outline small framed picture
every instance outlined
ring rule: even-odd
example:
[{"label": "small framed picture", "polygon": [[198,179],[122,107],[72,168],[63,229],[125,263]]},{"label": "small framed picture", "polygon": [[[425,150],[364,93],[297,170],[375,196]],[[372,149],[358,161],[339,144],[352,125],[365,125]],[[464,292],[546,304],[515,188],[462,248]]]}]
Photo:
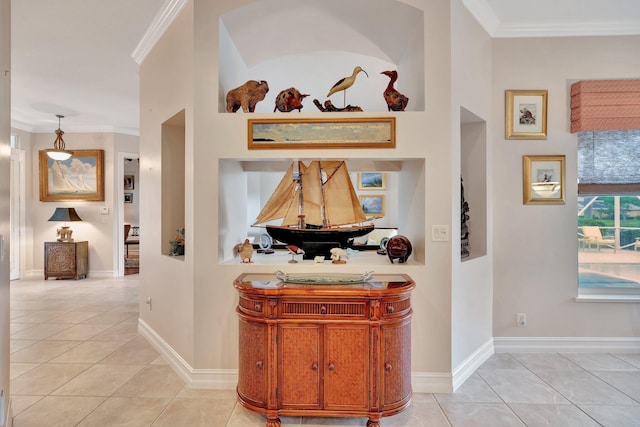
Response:
[{"label": "small framed picture", "polygon": [[124,203],[133,203],[133,193],[124,193]]},{"label": "small framed picture", "polygon": [[523,158],[523,204],[565,204],[565,155],[535,155],[531,156],[525,155]]},{"label": "small framed picture", "polygon": [[384,195],[360,195],[359,198],[363,212],[367,215],[384,215]]},{"label": "small framed picture", "polygon": [[385,174],[380,172],[363,172],[358,174],[358,190],[386,190]]},{"label": "small framed picture", "polygon": [[134,190],[135,186],[134,185],[134,175],[124,175],[124,190]]},{"label": "small framed picture", "polygon": [[538,139],[542,140],[547,139],[547,90],[505,90],[505,139],[516,139],[531,140]]}]

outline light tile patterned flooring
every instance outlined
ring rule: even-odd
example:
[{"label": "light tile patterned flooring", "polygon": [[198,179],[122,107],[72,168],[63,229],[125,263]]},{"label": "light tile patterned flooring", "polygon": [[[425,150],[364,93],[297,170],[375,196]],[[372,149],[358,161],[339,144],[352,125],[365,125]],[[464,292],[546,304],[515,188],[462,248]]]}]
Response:
[{"label": "light tile patterned flooring", "polygon": [[[11,282],[11,387],[15,427],[95,426],[264,427],[265,418],[248,411],[236,403],[234,391],[196,390],[188,388],[159,355],[137,332],[138,294],[138,275],[115,279],[49,280],[28,279]],[[400,415],[381,419],[382,427],[458,426],[462,427],[543,426],[598,426],[623,427],[640,426],[640,354],[496,354],[475,372],[455,394],[414,394],[412,405]],[[314,418],[282,417],[283,426],[366,426],[366,419]]]}]

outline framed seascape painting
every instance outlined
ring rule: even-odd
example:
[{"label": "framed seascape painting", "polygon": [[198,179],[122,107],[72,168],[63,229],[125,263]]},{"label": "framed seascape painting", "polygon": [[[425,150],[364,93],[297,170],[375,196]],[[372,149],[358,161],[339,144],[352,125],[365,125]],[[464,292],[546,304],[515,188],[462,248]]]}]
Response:
[{"label": "framed seascape painting", "polygon": [[358,174],[358,190],[386,190],[386,183],[385,174],[381,172],[363,172]]},{"label": "framed seascape painting", "polygon": [[72,157],[64,161],[54,160],[48,157],[45,151],[41,150],[39,154],[39,185],[40,201],[48,202],[57,201],[104,201],[104,183],[103,172],[104,150],[72,150]]},{"label": "framed seascape painting", "polygon": [[263,149],[292,149],[337,148],[395,148],[395,117],[376,118],[292,119],[248,119],[248,149],[252,150]]},{"label": "framed seascape painting", "polygon": [[505,138],[508,139],[540,140],[547,139],[547,90],[505,90]]},{"label": "framed seascape painting", "polygon": [[384,195],[360,195],[359,198],[363,212],[368,215],[384,215]]},{"label": "framed seascape painting", "polygon": [[525,155],[523,158],[523,204],[565,204],[565,155],[535,155],[531,156]]}]

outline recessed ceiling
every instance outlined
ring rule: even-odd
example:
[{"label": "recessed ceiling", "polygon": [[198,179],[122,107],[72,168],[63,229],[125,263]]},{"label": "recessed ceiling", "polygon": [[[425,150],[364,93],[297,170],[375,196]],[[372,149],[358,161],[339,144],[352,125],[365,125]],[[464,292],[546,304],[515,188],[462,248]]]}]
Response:
[{"label": "recessed ceiling", "polygon": [[[13,127],[33,132],[53,132],[57,127],[56,114],[63,114],[62,129],[67,132],[82,131],[116,132],[134,134],[139,133],[139,97],[138,66],[132,57],[132,53],[156,17],[180,0],[67,0],[54,2],[50,0],[12,0],[12,99],[11,118]],[[640,34],[640,0],[536,0],[527,2],[520,0],[461,0],[492,37],[527,37]],[[282,35],[283,41],[296,39],[295,29],[305,22],[293,26],[295,32]],[[374,8],[366,8],[367,14],[378,14]],[[321,13],[323,1],[318,0],[317,7]],[[391,52],[386,46],[380,45],[381,49]],[[388,34],[387,30],[380,30],[381,35]]]}]

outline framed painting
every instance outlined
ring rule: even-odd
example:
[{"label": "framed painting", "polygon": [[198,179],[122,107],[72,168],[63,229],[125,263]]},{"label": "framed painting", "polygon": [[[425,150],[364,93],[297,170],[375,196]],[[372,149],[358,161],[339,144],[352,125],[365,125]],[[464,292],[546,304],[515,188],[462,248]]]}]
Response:
[{"label": "framed painting", "polygon": [[358,174],[358,190],[386,190],[386,183],[385,174],[381,172],[363,172]]},{"label": "framed painting", "polygon": [[124,190],[134,190],[135,187],[134,182],[134,175],[124,175]]},{"label": "framed painting", "polygon": [[72,157],[63,161],[50,159],[44,150],[39,150],[39,185],[40,201],[48,202],[69,201],[104,201],[104,150],[72,150]]},{"label": "framed painting", "polygon": [[395,117],[385,117],[381,118],[342,118],[326,119],[322,118],[294,119],[248,119],[248,149],[252,150],[267,149],[283,149],[348,148],[395,148]]},{"label": "framed painting", "polygon": [[368,215],[384,215],[384,195],[361,195],[359,197],[360,203],[364,213]]},{"label": "framed painting", "polygon": [[523,158],[523,204],[565,204],[565,155],[525,155]]},{"label": "framed painting", "polygon": [[133,193],[124,193],[124,203],[133,203]]},{"label": "framed painting", "polygon": [[547,90],[505,90],[505,139],[542,140],[547,139]]}]

